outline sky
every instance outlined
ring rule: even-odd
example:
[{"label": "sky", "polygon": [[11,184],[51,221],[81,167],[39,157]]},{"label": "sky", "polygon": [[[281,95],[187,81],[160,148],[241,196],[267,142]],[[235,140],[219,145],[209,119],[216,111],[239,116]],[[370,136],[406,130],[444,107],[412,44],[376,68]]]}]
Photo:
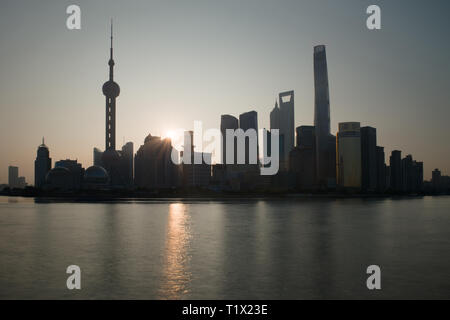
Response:
[{"label": "sky", "polygon": [[[429,180],[433,168],[439,168],[445,174],[450,174],[450,116],[449,59],[450,2],[444,0],[428,1],[326,0],[203,0],[177,1],[173,0],[45,1],[2,0],[0,19],[0,183],[7,183],[8,165],[19,165],[19,174],[25,176],[28,183],[34,184],[34,159],[43,135],[54,162],[61,159],[76,159],[86,167],[92,165],[92,151],[94,147],[105,148],[105,99],[100,88],[108,78],[109,38],[109,20],[114,19],[114,43],[115,81],[121,86],[121,93],[117,100],[116,146],[121,147],[123,141],[132,141],[136,151],[148,134],[163,135],[178,128],[193,129],[195,120],[203,121],[203,128],[220,128],[220,114],[236,115],[252,110],[258,111],[259,128],[269,128],[269,114],[280,91],[295,90],[295,126],[314,124],[313,45],[326,44],[330,90],[331,130],[335,135],[339,122],[354,121],[377,128],[378,145],[384,146],[387,164],[391,150],[397,149],[424,163],[424,177]],[[366,26],[366,9],[371,3],[381,7],[381,30],[368,30]],[[66,9],[71,3],[81,7],[81,30],[68,30]]]}]

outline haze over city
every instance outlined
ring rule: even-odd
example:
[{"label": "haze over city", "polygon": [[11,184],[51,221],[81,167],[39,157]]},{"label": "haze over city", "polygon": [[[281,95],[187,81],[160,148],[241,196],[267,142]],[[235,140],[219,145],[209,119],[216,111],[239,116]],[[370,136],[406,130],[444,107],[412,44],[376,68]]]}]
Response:
[{"label": "haze over city", "polygon": [[382,30],[370,31],[365,27],[367,1],[348,1],[344,4],[333,1],[237,1],[216,2],[206,1],[168,3],[163,1],[113,1],[79,2],[82,14],[82,30],[68,30],[65,24],[67,3],[6,1],[0,13],[1,68],[0,81],[0,132],[1,136],[0,183],[7,182],[7,165],[17,165],[29,183],[33,183],[33,159],[44,135],[53,159],[77,158],[86,168],[92,164],[92,147],[104,146],[104,98],[101,87],[106,78],[109,41],[108,33],[110,17],[114,19],[115,78],[121,85],[121,94],[117,101],[117,142],[133,141],[138,147],[148,134],[163,136],[177,128],[192,129],[194,120],[202,120],[205,128],[220,126],[220,114],[238,114],[251,110],[258,111],[260,128],[269,127],[269,115],[280,91],[295,90],[295,126],[314,124],[313,45],[326,44],[330,90],[331,132],[335,135],[338,122],[355,121],[377,128],[378,144],[385,147],[386,158],[394,148],[402,150],[403,155],[410,154],[424,162],[424,175],[427,180],[436,166],[446,173],[450,171],[448,160],[450,156],[448,123],[450,94],[448,54],[450,46],[444,39],[450,27],[445,8],[450,9],[449,3],[426,7],[422,1],[379,1],[382,12]]}]

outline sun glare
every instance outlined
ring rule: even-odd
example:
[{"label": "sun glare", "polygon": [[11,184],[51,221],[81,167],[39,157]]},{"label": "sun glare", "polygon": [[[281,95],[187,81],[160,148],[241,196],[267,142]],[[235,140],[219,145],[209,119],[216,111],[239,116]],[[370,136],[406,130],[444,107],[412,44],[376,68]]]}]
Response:
[{"label": "sun glare", "polygon": [[164,138],[168,138],[172,140],[174,140],[176,137],[176,132],[172,130],[167,130],[163,137]]}]

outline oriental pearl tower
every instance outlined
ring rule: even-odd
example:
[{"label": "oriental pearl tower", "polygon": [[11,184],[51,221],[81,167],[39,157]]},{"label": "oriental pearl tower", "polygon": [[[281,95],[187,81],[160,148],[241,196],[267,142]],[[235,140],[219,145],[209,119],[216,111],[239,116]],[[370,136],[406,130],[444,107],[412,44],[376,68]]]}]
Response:
[{"label": "oriental pearl tower", "polygon": [[106,98],[106,140],[105,151],[109,149],[115,150],[116,147],[115,142],[116,104],[116,99],[120,93],[120,88],[118,84],[113,80],[113,70],[115,64],[113,58],[113,27],[111,21],[111,37],[110,58],[108,63],[109,65],[109,80],[105,82],[102,88],[103,93]]},{"label": "oriental pearl tower", "polygon": [[113,79],[114,64],[113,55],[113,26],[111,20],[110,53],[110,58],[108,63],[109,67],[109,80],[103,84],[102,91],[106,98],[106,120],[105,143],[105,150],[102,156],[102,160],[104,167],[108,172],[113,180],[118,163],[121,157],[120,153],[116,151],[116,141],[115,137],[116,131],[116,99],[120,93],[120,87]]}]

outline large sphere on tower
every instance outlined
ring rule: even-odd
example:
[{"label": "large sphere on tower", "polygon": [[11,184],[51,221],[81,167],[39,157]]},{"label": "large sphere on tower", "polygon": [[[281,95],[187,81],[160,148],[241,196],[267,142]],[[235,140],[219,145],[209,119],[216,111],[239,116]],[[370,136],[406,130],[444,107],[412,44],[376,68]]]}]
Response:
[{"label": "large sphere on tower", "polygon": [[120,88],[118,84],[115,82],[110,80],[106,82],[105,82],[102,88],[103,94],[108,97],[114,98],[120,95]]}]

